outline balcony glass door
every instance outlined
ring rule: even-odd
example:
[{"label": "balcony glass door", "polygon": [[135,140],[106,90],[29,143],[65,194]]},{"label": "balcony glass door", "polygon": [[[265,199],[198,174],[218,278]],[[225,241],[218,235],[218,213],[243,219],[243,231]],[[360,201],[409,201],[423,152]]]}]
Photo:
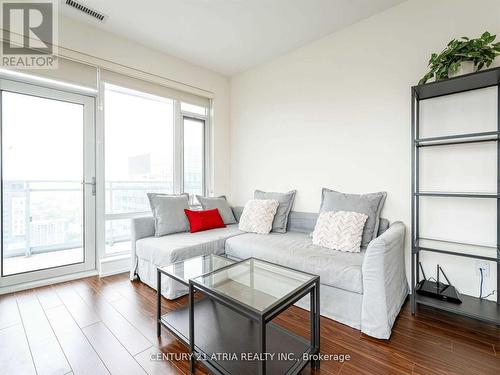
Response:
[{"label": "balcony glass door", "polygon": [[5,80],[0,80],[1,118],[1,170],[2,174],[1,197],[2,208],[1,269],[0,285],[9,285],[95,269],[95,178],[94,98],[87,96]]}]

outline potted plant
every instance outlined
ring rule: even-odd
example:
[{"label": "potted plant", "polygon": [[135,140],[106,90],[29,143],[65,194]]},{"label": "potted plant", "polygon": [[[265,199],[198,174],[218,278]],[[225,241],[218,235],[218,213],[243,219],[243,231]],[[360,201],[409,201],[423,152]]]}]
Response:
[{"label": "potted plant", "polygon": [[451,40],[440,54],[432,53],[431,57],[428,64],[430,70],[418,83],[423,84],[433,77],[438,81],[459,75],[473,72],[482,69],[484,66],[489,67],[493,61],[500,53],[500,43],[493,43],[497,35],[492,35],[486,31],[478,38],[474,39],[470,39],[466,37]]}]

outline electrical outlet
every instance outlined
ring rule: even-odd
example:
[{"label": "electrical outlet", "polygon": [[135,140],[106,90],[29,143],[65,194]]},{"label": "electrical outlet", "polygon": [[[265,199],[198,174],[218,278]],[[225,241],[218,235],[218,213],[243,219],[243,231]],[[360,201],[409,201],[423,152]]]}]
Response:
[{"label": "electrical outlet", "polygon": [[488,276],[489,278],[490,270],[490,265],[488,261],[476,260],[475,263],[475,267],[476,275],[480,276],[480,271],[481,267],[483,271],[483,277],[487,278]]}]

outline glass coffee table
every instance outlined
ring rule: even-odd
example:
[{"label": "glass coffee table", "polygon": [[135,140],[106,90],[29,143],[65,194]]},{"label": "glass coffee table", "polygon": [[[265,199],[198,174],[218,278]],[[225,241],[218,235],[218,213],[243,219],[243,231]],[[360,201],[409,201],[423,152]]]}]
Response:
[{"label": "glass coffee table", "polygon": [[[188,279],[189,291],[189,304],[160,317],[159,322],[165,326],[191,349],[191,370],[194,370],[194,360],[201,360],[211,372],[221,374],[297,374],[310,362],[313,368],[319,368],[318,356],[320,343],[319,276],[306,273],[258,259],[252,258],[237,262],[225,258],[229,263],[220,267]],[[310,316],[310,341],[305,339],[272,322],[274,318],[290,306],[309,294],[311,303]],[[195,292],[204,297],[194,299]]]}]

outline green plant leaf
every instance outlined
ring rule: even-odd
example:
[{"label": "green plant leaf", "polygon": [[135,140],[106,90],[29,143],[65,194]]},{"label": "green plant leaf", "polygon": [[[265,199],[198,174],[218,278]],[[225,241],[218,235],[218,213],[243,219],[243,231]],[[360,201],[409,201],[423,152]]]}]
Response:
[{"label": "green plant leaf", "polygon": [[464,36],[459,39],[454,39],[450,40],[444,49],[439,53],[432,53],[428,62],[429,72],[419,81],[419,85],[427,82],[430,78],[435,77],[436,81],[448,78],[449,72],[456,72],[459,68],[462,61],[472,61],[479,71],[485,66],[489,67],[495,58],[500,55],[500,42],[493,43],[497,36],[491,34],[486,30],[479,38],[471,39],[468,37]]}]

